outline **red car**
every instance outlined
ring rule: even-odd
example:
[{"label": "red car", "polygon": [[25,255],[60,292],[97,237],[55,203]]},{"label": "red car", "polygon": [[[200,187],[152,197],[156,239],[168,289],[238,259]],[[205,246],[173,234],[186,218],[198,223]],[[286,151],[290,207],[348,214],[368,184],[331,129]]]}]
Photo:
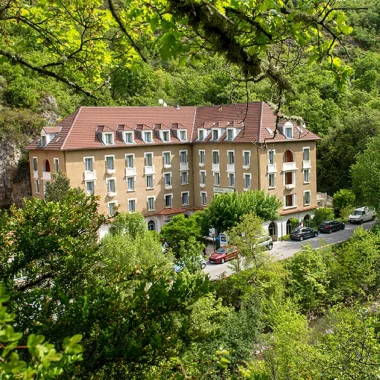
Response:
[{"label": "red car", "polygon": [[231,260],[237,258],[238,254],[238,249],[235,245],[230,247],[226,247],[220,248],[209,257],[209,261],[216,264],[220,263],[222,264],[226,261]]}]

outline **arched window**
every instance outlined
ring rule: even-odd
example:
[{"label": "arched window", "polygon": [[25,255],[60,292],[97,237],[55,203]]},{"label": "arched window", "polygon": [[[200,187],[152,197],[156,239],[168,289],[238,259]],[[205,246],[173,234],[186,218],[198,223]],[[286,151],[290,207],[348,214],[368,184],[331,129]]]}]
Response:
[{"label": "arched window", "polygon": [[269,225],[268,229],[270,237],[271,236],[277,236],[277,227],[276,223],[272,221]]},{"label": "arched window", "polygon": [[44,165],[44,171],[46,172],[50,172],[50,165],[48,160],[45,160]]},{"label": "arched window", "polygon": [[286,223],[286,234],[290,234],[293,228],[292,227],[291,219],[288,219]]},{"label": "arched window", "polygon": [[309,216],[308,214],[304,216],[303,221],[303,226],[305,227],[309,227],[310,225],[310,214]]},{"label": "arched window", "polygon": [[154,220],[150,220],[148,223],[148,230],[151,231],[156,231],[156,222]]},{"label": "arched window", "polygon": [[283,162],[291,162],[295,161],[293,159],[293,153],[289,150],[288,150],[284,153]]}]

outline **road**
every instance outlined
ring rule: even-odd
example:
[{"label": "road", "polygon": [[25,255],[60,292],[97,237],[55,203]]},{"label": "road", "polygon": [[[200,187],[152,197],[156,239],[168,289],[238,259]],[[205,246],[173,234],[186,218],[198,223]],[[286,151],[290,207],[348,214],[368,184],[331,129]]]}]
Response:
[{"label": "road", "polygon": [[[309,244],[314,248],[318,248],[325,245],[341,243],[349,239],[356,228],[362,227],[369,230],[375,223],[375,221],[370,222],[367,222],[362,225],[356,225],[348,223],[347,222],[345,230],[338,231],[331,234],[324,234],[320,233],[318,237],[312,238],[302,241],[282,241],[274,242],[274,247],[270,252],[276,259],[280,260],[288,258],[292,256],[301,249],[303,245]],[[222,264],[212,264],[208,262],[204,271],[204,272],[209,274],[212,280],[216,279],[225,272],[225,275],[230,275],[234,273],[229,262]],[[207,247],[207,253],[211,254],[213,250],[212,246]]]}]

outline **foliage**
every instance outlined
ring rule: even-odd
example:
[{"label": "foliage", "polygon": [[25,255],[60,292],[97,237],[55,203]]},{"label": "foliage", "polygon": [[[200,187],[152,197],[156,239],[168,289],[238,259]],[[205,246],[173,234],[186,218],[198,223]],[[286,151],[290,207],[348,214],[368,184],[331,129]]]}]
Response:
[{"label": "foliage", "polygon": [[221,194],[213,198],[210,204],[205,211],[210,227],[214,227],[219,232],[223,232],[235,226],[246,213],[251,212],[257,215],[257,217],[265,221],[268,220],[276,220],[278,217],[277,211],[281,204],[280,200],[276,196],[267,194],[261,190],[238,193],[229,193]]},{"label": "foliage", "polygon": [[176,264],[183,268],[187,268],[191,273],[195,273],[201,269],[201,265],[202,255],[201,253],[205,245],[197,241],[196,241],[195,237],[191,236],[187,241],[181,240],[179,243],[178,255],[178,259],[176,260]]},{"label": "foliage", "polygon": [[[41,378],[46,379],[56,378],[71,367],[77,362],[82,360],[82,347],[79,343],[83,337],[79,334],[65,339],[63,343],[63,353],[57,352],[53,345],[46,342],[44,336],[32,334],[28,336],[26,345],[19,345],[22,338],[22,333],[18,333],[14,331],[14,327],[11,323],[15,320],[15,315],[7,312],[7,308],[3,305],[8,302],[10,297],[6,295],[4,283],[0,283],[0,346],[1,350],[0,373],[1,378],[14,379],[12,378],[25,379]],[[23,356],[22,350],[28,350],[31,360],[27,362],[19,358]]]},{"label": "foliage", "polygon": [[330,220],[334,219],[334,215],[333,211],[329,208],[327,207],[323,207],[325,208],[319,208],[314,211],[314,217],[312,220],[313,225],[317,228],[319,227],[319,226],[323,221]]},{"label": "foliage", "polygon": [[134,213],[122,212],[124,213],[119,213],[115,216],[110,224],[109,229],[110,234],[115,235],[119,234],[129,238],[133,240],[142,235],[146,234],[147,228],[143,215],[139,213]]},{"label": "foliage", "polygon": [[344,215],[345,210],[349,209],[353,207],[355,203],[355,194],[350,190],[346,189],[342,189],[340,190],[334,194],[333,199],[333,203],[334,213],[336,217],[343,217],[342,213],[342,211]]},{"label": "foliage", "polygon": [[379,135],[371,139],[363,153],[358,155],[356,163],[352,167],[352,171],[351,171],[353,183],[353,188],[358,198],[364,200],[368,206],[374,207],[377,212],[380,212],[380,204],[378,195],[380,190],[380,178],[378,174],[380,173],[380,161],[378,153],[378,150],[380,142],[380,135]]},{"label": "foliage", "polygon": [[46,182],[45,187],[45,193],[44,197],[47,202],[57,202],[64,198],[68,193],[70,189],[70,179],[63,173],[59,171],[58,173],[53,173],[51,181]]}]

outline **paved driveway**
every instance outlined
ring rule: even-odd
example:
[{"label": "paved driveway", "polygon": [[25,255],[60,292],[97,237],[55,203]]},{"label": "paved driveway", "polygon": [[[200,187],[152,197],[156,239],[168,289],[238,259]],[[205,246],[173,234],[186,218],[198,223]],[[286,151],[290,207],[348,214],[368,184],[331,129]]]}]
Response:
[{"label": "paved driveway", "polygon": [[[331,234],[326,234],[320,233],[317,237],[308,239],[301,242],[299,241],[284,241],[274,242],[274,246],[272,251],[270,251],[277,259],[281,260],[292,256],[301,249],[303,245],[310,244],[314,249],[329,244],[336,244],[348,240],[351,236],[354,230],[361,226],[348,223],[347,222],[345,230],[338,231]],[[227,276],[233,274],[233,270],[229,267],[229,262],[222,264],[212,264],[208,262],[204,271],[209,274],[211,279],[217,279],[224,271]],[[369,230],[375,223],[374,221],[363,223],[362,227]],[[206,252],[211,253],[213,250],[212,246],[209,246]]]}]

